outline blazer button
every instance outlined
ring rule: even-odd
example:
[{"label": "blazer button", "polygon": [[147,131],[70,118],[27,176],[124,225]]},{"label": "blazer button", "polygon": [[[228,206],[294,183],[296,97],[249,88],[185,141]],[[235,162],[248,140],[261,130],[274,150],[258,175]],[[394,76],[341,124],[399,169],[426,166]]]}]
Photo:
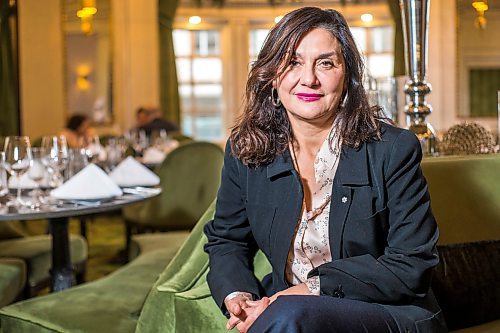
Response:
[{"label": "blazer button", "polygon": [[340,298],[344,298],[345,295],[343,291],[341,286],[338,287],[338,288],[334,290],[333,295],[335,297]]}]

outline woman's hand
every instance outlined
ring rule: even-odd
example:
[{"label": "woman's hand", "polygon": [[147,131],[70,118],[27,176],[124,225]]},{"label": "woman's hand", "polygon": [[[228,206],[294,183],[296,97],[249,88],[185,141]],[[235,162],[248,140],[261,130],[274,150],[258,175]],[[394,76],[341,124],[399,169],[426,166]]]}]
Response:
[{"label": "woman's hand", "polygon": [[228,329],[232,329],[235,325],[240,333],[246,333],[250,327],[263,311],[268,307],[270,303],[270,299],[267,297],[263,297],[262,299],[255,301],[246,301],[247,307],[243,310],[246,316],[244,320],[232,321],[232,317],[228,322],[228,326],[227,324]]},{"label": "woman's hand", "polygon": [[248,306],[246,302],[251,300],[248,295],[242,293],[228,300],[225,300],[225,305],[230,315],[230,318],[227,323],[226,328],[229,330],[233,329],[239,322],[243,322],[247,316],[245,310]]},{"label": "woman's hand", "polygon": [[279,296],[290,295],[311,295],[310,291],[305,283],[301,283],[296,285],[279,292],[270,297],[270,299],[271,303],[275,301]]},{"label": "woman's hand", "polygon": [[262,299],[255,301],[250,300],[243,295],[239,295],[225,302],[228,310],[230,314],[230,318],[227,323],[226,328],[230,330],[236,327],[240,333],[246,333],[253,323],[268,306],[280,296],[289,295],[311,295],[310,291],[305,283],[302,283],[286,289],[275,294],[271,297],[263,297]]}]

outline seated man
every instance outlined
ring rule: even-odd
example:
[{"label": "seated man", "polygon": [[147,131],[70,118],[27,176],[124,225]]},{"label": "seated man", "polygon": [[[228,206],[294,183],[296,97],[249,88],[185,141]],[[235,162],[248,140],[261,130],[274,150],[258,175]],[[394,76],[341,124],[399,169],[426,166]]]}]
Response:
[{"label": "seated man", "polygon": [[141,107],[137,110],[136,117],[137,128],[145,131],[146,135],[150,137],[152,132],[156,130],[157,131],[164,130],[168,132],[177,132],[181,130],[178,125],[170,121],[166,120],[162,117],[159,109],[152,107]]}]

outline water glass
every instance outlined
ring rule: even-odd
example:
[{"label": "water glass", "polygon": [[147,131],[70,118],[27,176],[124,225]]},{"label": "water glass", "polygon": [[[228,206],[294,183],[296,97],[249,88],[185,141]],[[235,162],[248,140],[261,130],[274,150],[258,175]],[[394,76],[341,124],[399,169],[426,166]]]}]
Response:
[{"label": "water glass", "polygon": [[31,154],[31,147],[29,137],[25,136],[8,136],[5,140],[4,146],[5,158],[4,165],[9,174],[16,178],[18,186],[17,187],[17,193],[16,200],[10,204],[20,207],[21,206],[25,206],[25,202],[21,199],[21,176],[29,169],[32,157]]},{"label": "water glass", "polygon": [[87,152],[85,148],[73,148],[69,150],[69,162],[66,175],[67,179],[68,179],[72,177],[88,165],[88,157]]},{"label": "water glass", "polygon": [[37,183],[37,187],[32,193],[33,200],[32,207],[37,208],[41,206],[44,201],[43,196],[43,192],[41,188],[45,179],[47,175],[47,168],[43,162],[43,159],[45,155],[45,149],[43,148],[34,147],[32,150],[32,158],[30,167],[28,171],[28,177],[32,180]]},{"label": "water glass", "polygon": [[8,184],[7,179],[7,173],[4,166],[5,160],[5,154],[2,150],[0,153],[0,198],[6,196],[9,192]]},{"label": "water glass", "polygon": [[102,152],[102,147],[100,143],[100,137],[96,135],[89,138],[88,137],[86,148],[87,155],[89,160],[94,163],[99,161],[99,158]]},{"label": "water glass", "polygon": [[122,159],[123,155],[123,149],[120,144],[117,138],[110,138],[108,141],[106,148],[106,157],[107,157],[105,165],[106,171],[111,171],[119,164]]},{"label": "water glass", "polygon": [[60,186],[63,182],[63,178],[62,173],[67,166],[69,157],[68,147],[66,139],[64,136],[46,136],[42,138],[42,147],[44,150],[44,156],[42,159],[42,161],[52,175],[49,186],[54,187]]}]

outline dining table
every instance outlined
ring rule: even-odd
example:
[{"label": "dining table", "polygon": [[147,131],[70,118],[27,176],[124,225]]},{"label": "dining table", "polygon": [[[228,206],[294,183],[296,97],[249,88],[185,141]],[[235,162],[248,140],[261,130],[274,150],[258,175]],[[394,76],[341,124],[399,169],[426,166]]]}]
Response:
[{"label": "dining table", "polygon": [[152,188],[136,187],[134,188],[123,189],[123,195],[103,200],[61,200],[50,198],[50,203],[34,209],[21,206],[8,206],[4,205],[0,207],[0,221],[48,220],[49,224],[49,231],[52,237],[52,265],[51,269],[52,291],[55,292],[70,288],[75,284],[75,277],[71,261],[69,241],[69,218],[82,217],[115,211],[129,205],[145,201],[150,199],[160,194],[161,188]]}]

